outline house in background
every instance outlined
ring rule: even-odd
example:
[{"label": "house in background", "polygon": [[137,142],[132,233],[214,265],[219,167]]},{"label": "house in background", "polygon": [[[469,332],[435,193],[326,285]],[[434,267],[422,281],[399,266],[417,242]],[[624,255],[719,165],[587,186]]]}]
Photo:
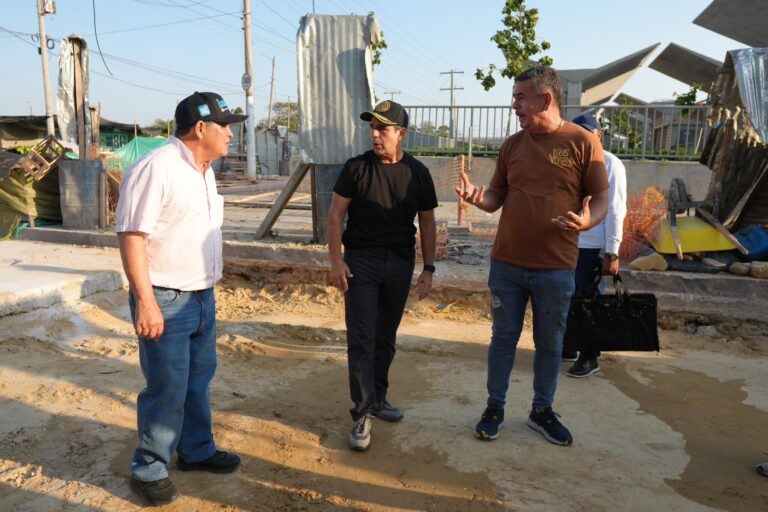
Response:
[{"label": "house in background", "polygon": [[[0,116],[0,149],[12,149],[22,146],[33,146],[47,137],[45,116]],[[117,149],[134,138],[135,134],[142,135],[142,129],[131,124],[120,123],[101,118],[99,127],[100,135],[100,150],[109,151]]]}]

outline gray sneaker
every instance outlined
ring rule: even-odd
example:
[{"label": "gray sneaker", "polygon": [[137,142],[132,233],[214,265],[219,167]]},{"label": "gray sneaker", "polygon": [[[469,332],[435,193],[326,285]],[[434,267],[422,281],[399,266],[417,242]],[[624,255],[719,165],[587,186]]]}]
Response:
[{"label": "gray sneaker", "polygon": [[768,476],[768,461],[764,461],[758,464],[757,464],[755,468],[758,473],[764,476]]},{"label": "gray sneaker", "polygon": [[403,419],[404,415],[402,411],[393,406],[385,400],[384,401],[375,403],[371,411],[374,416],[385,421],[393,422],[397,422]]},{"label": "gray sneaker", "polygon": [[349,434],[348,439],[349,445],[352,450],[359,451],[364,451],[368,449],[370,443],[372,420],[372,416],[368,414],[365,414],[358,419],[353,426]]}]

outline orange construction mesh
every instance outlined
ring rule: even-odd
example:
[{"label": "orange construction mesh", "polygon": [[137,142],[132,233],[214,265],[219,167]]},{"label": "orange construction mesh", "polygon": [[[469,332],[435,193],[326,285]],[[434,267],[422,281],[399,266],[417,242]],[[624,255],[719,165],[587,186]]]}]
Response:
[{"label": "orange construction mesh", "polygon": [[644,194],[631,197],[627,202],[627,214],[624,221],[623,230],[623,240],[619,252],[620,259],[630,261],[648,250],[650,245],[647,240],[656,229],[661,219],[667,215],[666,199],[660,191],[654,187],[648,187]]}]

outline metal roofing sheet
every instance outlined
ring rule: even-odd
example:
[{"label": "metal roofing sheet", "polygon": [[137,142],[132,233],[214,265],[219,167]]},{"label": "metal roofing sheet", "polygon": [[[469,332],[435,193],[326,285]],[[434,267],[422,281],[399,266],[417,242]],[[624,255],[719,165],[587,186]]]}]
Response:
[{"label": "metal roofing sheet", "polygon": [[317,164],[342,164],[349,158],[369,149],[368,128],[359,118],[360,113],[373,107],[373,87],[371,41],[377,41],[380,31],[378,22],[371,17],[317,15],[313,14],[302,17],[297,36],[297,61],[299,100],[299,129],[301,149]]}]

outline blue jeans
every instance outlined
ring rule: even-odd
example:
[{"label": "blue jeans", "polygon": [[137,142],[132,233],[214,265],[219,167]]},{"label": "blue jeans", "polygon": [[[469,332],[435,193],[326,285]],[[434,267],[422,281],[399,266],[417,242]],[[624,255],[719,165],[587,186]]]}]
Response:
[{"label": "blue jeans", "polygon": [[561,357],[563,340],[570,301],[575,287],[574,270],[543,270],[526,268],[498,261],[492,260],[488,284],[491,292],[492,338],[488,353],[488,406],[504,408],[511,372],[514,365],[516,348],[522,329],[527,302],[531,300],[533,315],[533,335],[535,346],[533,369],[533,387],[534,391],[533,406],[539,409],[553,406]]},{"label": "blue jeans", "polygon": [[355,421],[369,411],[375,402],[386,400],[389,382],[388,373],[396,352],[396,335],[407,300],[414,268],[414,259],[405,258],[386,248],[346,249],[344,258],[353,276],[349,281],[349,288],[345,295],[345,314],[347,334],[350,397],[354,405],[350,412]]},{"label": "blue jeans", "polygon": [[[580,248],[579,253],[575,277],[575,296],[592,296],[594,293],[593,283],[596,276],[602,274],[603,251],[598,248]],[[582,350],[580,355],[585,358],[595,359],[600,355],[599,351]],[[598,289],[598,293],[604,293],[606,282],[611,276],[603,276]]]},{"label": "blue jeans", "polygon": [[[155,481],[168,476],[167,467],[175,450],[186,462],[199,462],[212,456],[216,449],[213,439],[209,387],[216,368],[216,327],[214,290],[210,289],[194,292],[181,292],[174,290],[155,288],[154,292],[164,319],[164,332],[158,340],[152,341],[139,337],[139,349],[141,369],[146,381],[146,387],[138,394],[137,407],[138,445],[133,455],[132,472],[141,481]],[[129,302],[132,318],[135,318],[135,297],[130,293]]]}]

